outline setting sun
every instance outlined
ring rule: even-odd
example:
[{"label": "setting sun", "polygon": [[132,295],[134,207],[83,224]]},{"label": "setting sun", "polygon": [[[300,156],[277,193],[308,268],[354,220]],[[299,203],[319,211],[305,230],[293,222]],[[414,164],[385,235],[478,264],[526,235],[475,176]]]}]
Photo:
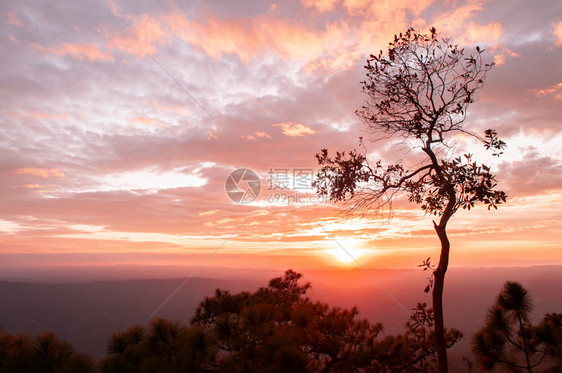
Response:
[{"label": "setting sun", "polygon": [[361,248],[362,243],[359,240],[347,239],[334,239],[335,243],[333,244],[337,247],[331,249],[327,249],[326,252],[330,254],[332,258],[340,264],[354,264],[367,254],[370,252],[368,250]]}]

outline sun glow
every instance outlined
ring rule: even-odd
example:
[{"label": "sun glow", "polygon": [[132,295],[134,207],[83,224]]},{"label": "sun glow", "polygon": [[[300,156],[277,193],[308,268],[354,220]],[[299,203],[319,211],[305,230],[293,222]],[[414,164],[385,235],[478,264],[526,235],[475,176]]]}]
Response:
[{"label": "sun glow", "polygon": [[368,250],[361,248],[362,243],[356,240],[346,239],[337,239],[338,244],[336,248],[328,249],[325,251],[334,259],[341,264],[350,264],[354,263],[367,254]]}]

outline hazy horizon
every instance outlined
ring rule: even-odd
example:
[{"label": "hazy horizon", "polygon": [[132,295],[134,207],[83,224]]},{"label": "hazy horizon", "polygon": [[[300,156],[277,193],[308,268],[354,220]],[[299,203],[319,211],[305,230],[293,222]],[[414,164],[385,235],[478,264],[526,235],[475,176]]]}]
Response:
[{"label": "hazy horizon", "polygon": [[[283,271],[254,270],[248,271],[214,272],[221,275],[214,278],[196,275],[186,282],[182,278],[140,279],[107,279],[103,272],[91,277],[60,278],[44,282],[38,277],[35,281],[9,282],[0,279],[0,302],[5,305],[0,311],[0,324],[4,333],[37,333],[51,331],[73,343],[79,351],[101,356],[105,354],[106,343],[111,334],[134,325],[146,325],[150,315],[157,311],[152,317],[163,317],[188,323],[198,303],[206,296],[212,296],[216,287],[233,292],[252,291],[267,284],[271,278],[281,276]],[[522,268],[451,268],[445,292],[446,325],[461,330],[466,336],[450,351],[453,368],[462,366],[461,356],[471,357],[470,339],[475,331],[483,325],[487,311],[506,280],[521,282],[530,292],[534,306],[531,319],[538,322],[546,313],[560,311],[562,307],[562,288],[556,285],[562,282],[562,266],[543,266]],[[385,335],[401,333],[412,309],[420,302],[431,302],[431,297],[423,292],[427,274],[418,269],[370,271],[376,282],[361,269],[303,270],[302,283],[309,281],[313,284],[308,294],[312,299],[327,303],[331,306],[347,308],[358,307],[359,317],[383,324]]]}]

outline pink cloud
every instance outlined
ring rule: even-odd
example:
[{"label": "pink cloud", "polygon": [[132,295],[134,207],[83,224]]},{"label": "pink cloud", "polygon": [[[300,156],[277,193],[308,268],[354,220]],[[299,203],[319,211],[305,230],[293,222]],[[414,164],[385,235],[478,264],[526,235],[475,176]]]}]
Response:
[{"label": "pink cloud", "polygon": [[371,0],[344,0],[343,4],[347,9],[347,11],[351,14],[366,13],[369,8],[372,2]]},{"label": "pink cloud", "polygon": [[445,36],[451,36],[454,42],[461,45],[486,44],[493,46],[496,45],[505,32],[502,25],[497,22],[493,22],[482,24],[474,22],[476,15],[484,9],[482,1],[476,0],[470,0],[465,4],[453,9],[436,14],[430,22],[425,24],[425,28],[435,26],[437,30]]},{"label": "pink cloud", "polygon": [[561,82],[545,88],[539,89],[531,89],[530,92],[536,96],[539,97],[545,97],[552,96],[557,100],[562,100],[562,82]]},{"label": "pink cloud", "polygon": [[28,120],[32,119],[39,120],[66,120],[70,119],[70,112],[60,112],[56,113],[44,112],[36,110],[32,110],[25,112],[19,112],[8,114],[9,115],[18,118],[22,118]]},{"label": "pink cloud", "polygon": [[116,17],[121,18],[122,16],[119,10],[119,8],[114,0],[106,0],[108,1],[108,5],[112,14]]},{"label": "pink cloud", "polygon": [[[388,22],[402,25],[405,19],[405,15],[408,13],[417,16],[425,9],[435,1],[433,0],[403,0],[399,1],[387,0],[344,0],[343,4],[347,11],[351,15],[360,15],[366,17],[365,19],[376,20],[381,23],[388,23]],[[404,27],[400,26],[400,30]]]},{"label": "pink cloud", "polygon": [[505,63],[505,59],[506,59],[505,55],[501,54],[499,54],[494,56],[494,63],[497,65],[501,65]]},{"label": "pink cloud", "polygon": [[301,2],[305,7],[314,8],[320,12],[324,12],[329,11],[333,9],[338,0],[301,0]]},{"label": "pink cloud", "polygon": [[29,46],[33,49],[45,53],[62,56],[69,56],[81,60],[86,58],[90,61],[102,60],[115,61],[111,53],[102,51],[95,44],[80,44],[64,43],[60,48],[46,48],[42,45],[38,43],[30,43]]},{"label": "pink cloud", "polygon": [[513,197],[531,196],[535,196],[552,192],[560,194],[562,186],[562,175],[560,172],[561,162],[557,159],[539,154],[534,148],[525,152],[522,160],[507,162],[503,162],[500,166],[503,183],[509,187],[508,194]]},{"label": "pink cloud", "polygon": [[258,131],[248,135],[241,135],[240,137],[247,140],[254,141],[255,141],[259,138],[265,138],[270,139],[271,137],[270,135],[264,132]]},{"label": "pink cloud", "polygon": [[68,55],[72,57],[76,58],[80,60],[86,58],[90,61],[102,60],[115,61],[111,53],[101,51],[96,45],[92,44],[78,44],[64,43],[62,47],[57,49],[49,49],[53,54],[65,56]]},{"label": "pink cloud", "polygon": [[557,22],[559,23],[554,23],[553,26],[554,28],[552,32],[555,37],[555,46],[562,46],[562,22]]},{"label": "pink cloud", "polygon": [[482,5],[477,1],[468,1],[465,5],[446,11],[439,13],[434,16],[432,23],[438,30],[450,35],[458,34],[459,31],[464,31],[464,27],[458,27],[465,24],[475,17],[475,13],[482,10]]},{"label": "pink cloud", "polygon": [[520,57],[520,54],[516,53],[509,49],[503,46],[500,46],[496,48],[493,48],[493,50],[496,54],[499,49],[500,53],[495,55],[494,56],[494,61],[497,65],[501,65],[505,63],[507,56],[512,57]]},{"label": "pink cloud", "polygon": [[128,118],[129,121],[145,125],[149,125],[166,127],[170,127],[167,123],[159,119],[145,116],[136,116],[138,117]]},{"label": "pink cloud", "polygon": [[45,186],[37,184],[25,184],[27,185],[22,185],[22,188],[33,189],[41,189],[45,187]]},{"label": "pink cloud", "polygon": [[42,178],[65,177],[65,173],[62,170],[54,168],[21,168],[14,171],[14,174],[21,175],[27,175],[36,176]]},{"label": "pink cloud", "polygon": [[496,22],[493,22],[483,25],[470,22],[465,31],[460,37],[459,43],[467,44],[490,43],[494,44],[503,36],[504,32],[502,25]]},{"label": "pink cloud", "polygon": [[299,123],[293,122],[287,122],[283,123],[271,124],[275,127],[280,127],[284,135],[291,137],[302,137],[313,134],[318,132],[309,127]]},{"label": "pink cloud", "polygon": [[183,114],[185,110],[182,106],[169,106],[161,103],[155,100],[153,100],[151,104],[152,104],[152,106],[160,110],[168,113],[170,112],[174,112],[179,114]]},{"label": "pink cloud", "polygon": [[199,212],[200,217],[201,216],[214,215],[220,212],[220,210],[216,209],[212,209],[214,210],[203,211],[205,212]]},{"label": "pink cloud", "polygon": [[12,25],[17,27],[21,27],[22,26],[22,22],[18,18],[16,13],[12,11],[10,11],[6,13],[6,15],[8,19],[8,23]]},{"label": "pink cloud", "polygon": [[270,138],[272,137],[268,134],[264,132],[257,131],[256,133],[255,131],[255,135],[258,137],[263,138]]},{"label": "pink cloud", "polygon": [[[419,1],[409,0],[399,4],[374,1],[346,1],[345,5],[350,13],[359,12],[366,18],[351,22],[342,20],[325,23],[324,29],[317,29],[305,23],[280,18],[270,14],[261,14],[248,19],[224,19],[211,15],[196,20],[185,17],[179,9],[157,18],[144,14],[131,26],[124,36],[119,33],[115,34],[102,27],[104,33],[108,39],[107,44],[110,49],[117,49],[139,56],[156,52],[156,45],[177,37],[202,50],[215,60],[225,54],[235,54],[246,64],[264,53],[273,53],[283,59],[306,61],[305,71],[309,72],[330,71],[349,68],[361,57],[367,54],[379,41],[386,40],[397,31],[405,29],[408,24],[408,13],[418,14],[430,4],[432,0]],[[302,0],[304,6],[313,8],[322,12],[332,9],[338,1],[335,0]]]},{"label": "pink cloud", "polygon": [[106,36],[110,36],[107,44],[110,49],[118,49],[143,58],[146,54],[151,54],[156,52],[155,44],[163,44],[166,38],[167,34],[162,28],[162,24],[157,19],[144,14],[129,28],[124,36],[120,34],[112,35],[106,32]]},{"label": "pink cloud", "polygon": [[45,47],[38,43],[30,43],[29,45],[31,48],[41,52],[43,52],[47,49]]},{"label": "pink cloud", "polygon": [[350,31],[346,24],[328,24],[323,31],[312,30],[296,22],[282,20],[268,15],[261,15],[248,20],[223,20],[210,16],[203,22],[190,20],[177,13],[171,13],[164,17],[164,21],[169,27],[172,34],[205,51],[205,53],[213,58],[217,58],[224,54],[235,54],[245,63],[255,58],[261,53],[269,51],[274,53],[283,59],[307,60],[319,58],[327,53],[331,56],[336,53],[342,53],[341,47],[343,40],[347,40]]}]

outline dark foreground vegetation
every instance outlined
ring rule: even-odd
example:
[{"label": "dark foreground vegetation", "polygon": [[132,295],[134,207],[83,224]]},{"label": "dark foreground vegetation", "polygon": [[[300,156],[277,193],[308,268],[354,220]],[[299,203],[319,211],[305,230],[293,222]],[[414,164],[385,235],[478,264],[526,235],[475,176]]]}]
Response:
[{"label": "dark foreground vegetation", "polygon": [[[153,319],[148,326],[132,326],[128,330],[115,333],[108,342],[107,355],[103,360],[95,362],[89,356],[77,353],[71,344],[61,340],[51,333],[36,336],[0,334],[0,372],[399,372],[422,372],[435,370],[436,352],[433,331],[433,312],[422,303],[416,307],[402,335],[385,335],[381,324],[375,324],[359,319],[357,309],[341,309],[310,300],[306,295],[310,283],[299,283],[302,275],[289,269],[282,277],[272,279],[267,286],[256,291],[235,294],[217,289],[214,295],[201,301],[189,325],[164,319]],[[522,369],[530,371],[557,371],[556,362],[560,362],[562,339],[562,314],[548,314],[538,326],[532,326],[528,317],[532,304],[529,296],[521,285],[508,282],[490,311],[489,323],[472,339],[478,367],[490,370],[499,364],[513,372]],[[463,337],[461,332],[451,329],[446,332],[448,348]]]}]

